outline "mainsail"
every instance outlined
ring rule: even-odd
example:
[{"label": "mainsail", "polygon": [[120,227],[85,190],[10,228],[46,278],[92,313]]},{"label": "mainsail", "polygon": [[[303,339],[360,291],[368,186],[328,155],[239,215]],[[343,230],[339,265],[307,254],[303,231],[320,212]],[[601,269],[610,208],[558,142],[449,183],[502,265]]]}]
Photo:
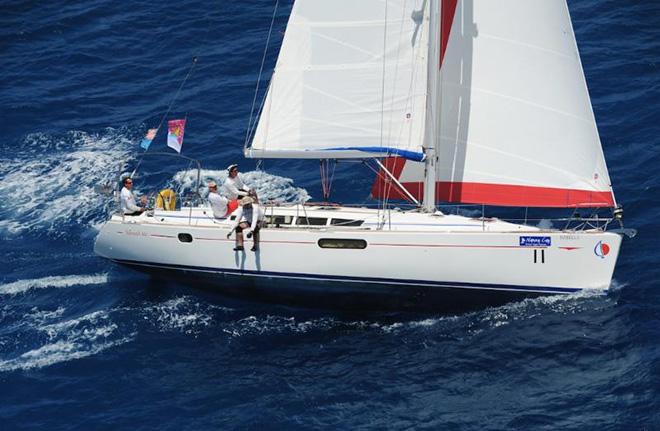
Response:
[{"label": "mainsail", "polygon": [[[441,58],[439,97],[440,132],[435,145],[438,158],[436,165],[436,200],[441,201],[513,206],[562,207],[613,207],[615,202],[589,97],[567,5],[562,0],[442,0],[443,43]],[[412,195],[418,198],[423,195],[424,164],[389,158],[385,164]],[[383,198],[387,189],[391,198],[405,198],[395,187],[383,187],[383,179],[380,175],[372,190],[373,196]]]},{"label": "mainsail", "polygon": [[422,0],[297,0],[293,6],[280,52],[252,143],[245,151],[246,158],[363,158],[396,155],[413,160],[421,160],[425,118],[428,39],[427,2]]}]

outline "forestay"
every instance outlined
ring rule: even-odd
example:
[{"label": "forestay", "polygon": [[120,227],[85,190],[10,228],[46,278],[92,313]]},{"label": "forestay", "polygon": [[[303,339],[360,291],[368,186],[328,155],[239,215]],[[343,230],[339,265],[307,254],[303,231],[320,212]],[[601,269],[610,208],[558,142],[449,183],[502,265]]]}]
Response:
[{"label": "forestay", "polygon": [[428,33],[426,15],[427,3],[421,0],[332,0],[297,0],[293,6],[280,52],[252,143],[245,151],[247,158],[361,158],[397,155],[421,161],[425,116]]},{"label": "forestay", "polygon": [[[562,207],[608,207],[615,203],[567,6],[564,0],[443,0],[443,22],[452,26],[441,30],[448,40],[441,66],[440,140],[435,144],[439,158],[437,168],[436,199],[440,201],[519,206]],[[389,160],[390,168],[408,190],[417,197],[422,196],[424,166],[420,163]],[[372,190],[375,196],[382,197],[384,188],[377,182]],[[404,197],[393,188],[390,197]]]}]

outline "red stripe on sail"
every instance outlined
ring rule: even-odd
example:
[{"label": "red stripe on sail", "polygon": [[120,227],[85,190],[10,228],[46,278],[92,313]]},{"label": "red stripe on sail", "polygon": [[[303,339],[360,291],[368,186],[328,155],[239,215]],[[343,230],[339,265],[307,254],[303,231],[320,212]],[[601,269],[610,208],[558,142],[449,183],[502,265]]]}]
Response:
[{"label": "red stripe on sail", "polygon": [[443,61],[449,38],[454,18],[456,8],[457,4],[457,0],[442,0],[441,19],[441,42],[440,59],[439,66],[441,66]]},{"label": "red stripe on sail", "polygon": [[[382,199],[386,196],[392,196],[393,199],[402,199],[409,200],[399,188],[381,168],[378,174],[377,174],[373,184],[371,193],[372,197]],[[406,162],[406,159],[399,157],[389,157],[382,161],[384,167],[396,178],[400,178],[401,174]]]},{"label": "red stripe on sail", "polygon": [[[608,191],[599,192],[583,190],[503,184],[475,183],[460,182],[436,182],[436,201],[456,203],[469,203],[502,206],[562,208],[581,207],[615,207],[612,193]],[[421,199],[423,195],[423,182],[411,182],[402,184],[415,198]],[[393,187],[389,194],[388,199],[408,199],[398,188]],[[378,192],[377,183],[381,180],[377,180],[372,189],[372,196],[376,198],[384,198]]]}]

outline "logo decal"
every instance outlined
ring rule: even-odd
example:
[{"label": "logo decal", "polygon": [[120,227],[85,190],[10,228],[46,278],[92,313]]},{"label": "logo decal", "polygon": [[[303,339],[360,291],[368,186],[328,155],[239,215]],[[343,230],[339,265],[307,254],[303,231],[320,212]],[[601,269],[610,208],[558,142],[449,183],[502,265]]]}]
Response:
[{"label": "logo decal", "polygon": [[610,246],[606,243],[601,242],[603,241],[599,241],[594,248],[594,252],[596,256],[597,256],[604,259],[606,255],[610,252]]},{"label": "logo decal", "polygon": [[519,245],[523,247],[551,247],[551,237],[547,236],[519,236]]}]

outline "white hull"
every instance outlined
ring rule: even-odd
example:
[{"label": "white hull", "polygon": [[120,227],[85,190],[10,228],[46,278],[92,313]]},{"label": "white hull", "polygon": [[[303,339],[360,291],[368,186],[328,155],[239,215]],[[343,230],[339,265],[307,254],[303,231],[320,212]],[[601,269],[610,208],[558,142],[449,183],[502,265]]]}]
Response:
[{"label": "white hull", "polygon": [[[95,252],[103,257],[148,271],[169,270],[177,272],[189,279],[221,279],[232,275],[232,291],[241,293],[235,282],[240,279],[251,285],[269,286],[279,279],[279,287],[299,281],[310,286],[319,282],[331,282],[320,291],[330,294],[340,291],[391,292],[393,287],[399,295],[407,291],[450,294],[443,300],[483,294],[495,303],[521,297],[548,294],[569,294],[587,289],[605,292],[610,285],[621,242],[620,234],[599,231],[569,231],[547,230],[495,220],[470,219],[465,217],[396,212],[390,214],[364,209],[305,207],[269,207],[267,214],[287,216],[295,223],[298,217],[338,218],[364,221],[360,227],[284,225],[262,229],[260,251],[250,252],[251,240],[246,240],[246,251],[233,252],[234,240],[226,237],[230,229],[230,221],[212,221],[202,208],[156,213],[154,217],[128,217],[114,216],[102,228],[95,245]],[[321,248],[319,239],[348,239],[365,241],[365,249]],[[193,242],[181,242],[178,234],[189,234]]]}]

